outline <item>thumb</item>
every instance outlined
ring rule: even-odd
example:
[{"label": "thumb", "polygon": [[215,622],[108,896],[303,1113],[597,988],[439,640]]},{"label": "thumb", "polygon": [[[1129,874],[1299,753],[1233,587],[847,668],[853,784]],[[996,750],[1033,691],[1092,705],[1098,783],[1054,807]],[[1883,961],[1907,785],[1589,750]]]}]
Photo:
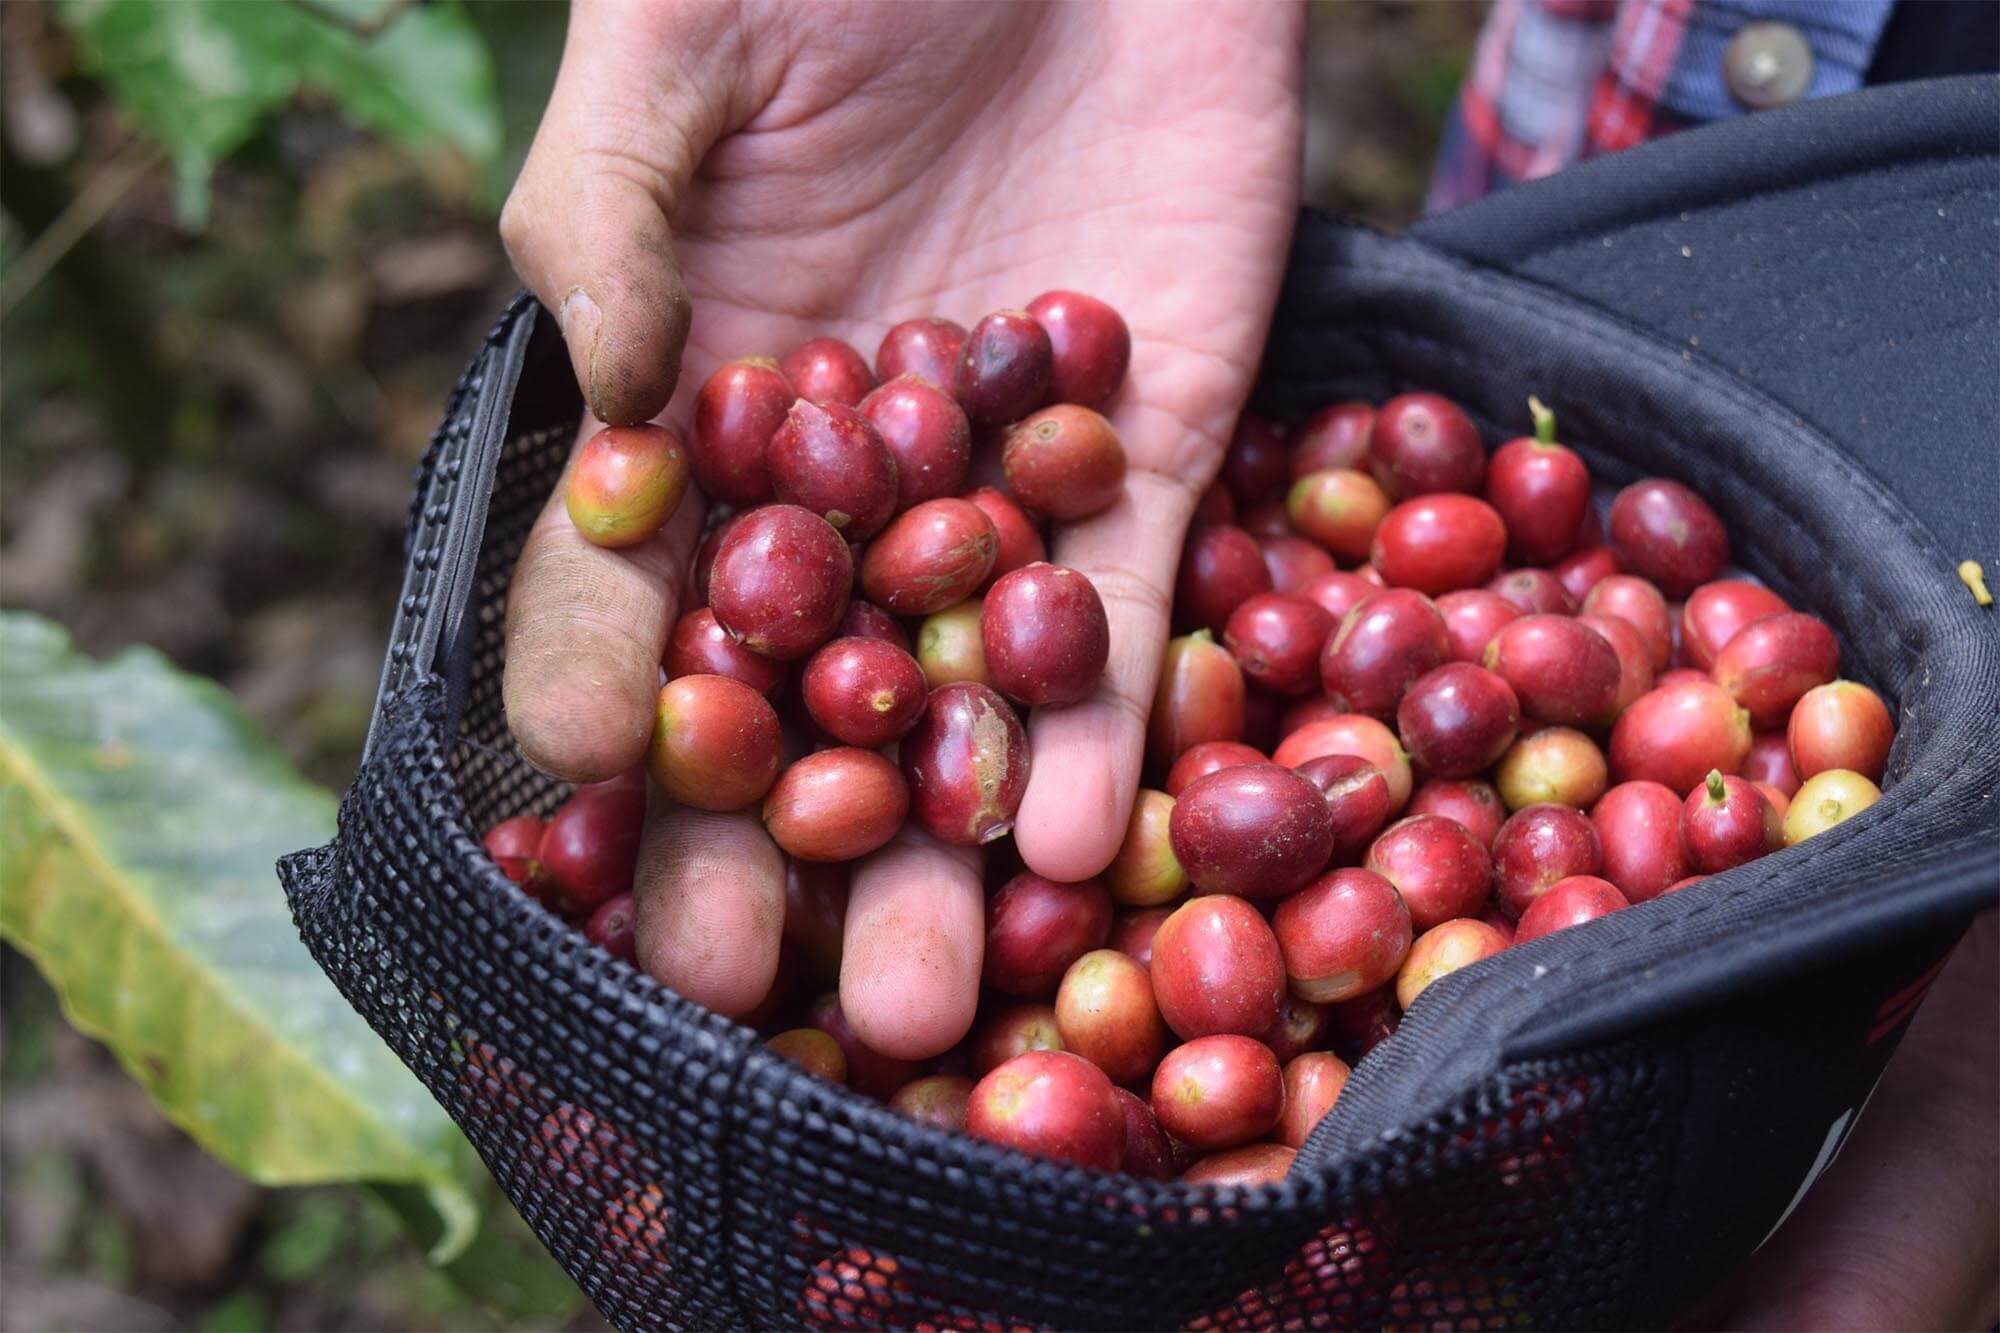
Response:
[{"label": "thumb", "polygon": [[579,3],[573,12],[558,79],[526,162],[502,213],[500,232],[516,270],[561,324],[578,381],[593,415],[609,424],[636,424],[662,411],[674,389],[690,324],[691,304],[674,255],[671,226],[676,204],[704,154],[722,130],[722,108],[703,91],[715,83],[693,71],[722,66],[689,27],[712,20],[681,8]]}]

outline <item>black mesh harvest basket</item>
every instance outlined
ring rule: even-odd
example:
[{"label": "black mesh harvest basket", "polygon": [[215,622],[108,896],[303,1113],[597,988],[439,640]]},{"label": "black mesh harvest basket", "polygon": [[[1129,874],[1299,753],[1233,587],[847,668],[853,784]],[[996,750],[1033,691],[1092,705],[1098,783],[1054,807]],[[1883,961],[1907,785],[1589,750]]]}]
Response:
[{"label": "black mesh harvest basket", "polygon": [[572,441],[580,405],[552,323],[524,298],[507,310],[454,393],[421,476],[403,592],[372,742],[330,846],[290,858],[282,872],[305,939],[342,990],[455,1116],[529,1223],[607,1316],[622,1327],[1631,1327],[1672,1322],[1754,1250],[1833,1155],[1945,953],[1997,885],[1994,792],[2000,773],[2000,631],[1954,572],[1966,555],[1996,555],[1996,101],[1989,80],[1895,89],[1704,130],[1520,190],[1392,239],[1311,217],[1302,221],[1259,397],[1280,418],[1336,398],[1432,388],[1457,398],[1493,441],[1518,432],[1529,391],[1559,404],[1565,437],[1613,485],[1647,473],[1685,478],[1722,510],[1748,569],[1840,631],[1847,673],[1875,685],[1899,715],[1885,800],[1825,835],[1682,892],[1518,948],[1439,983],[1367,1060],[1279,1186],[1223,1190],[1084,1173],[916,1125],[767,1053],[756,1037],[601,953],[509,884],[480,851],[479,834],[505,815],[553,809],[566,790],[520,759],[501,710],[502,612],[514,559]]}]

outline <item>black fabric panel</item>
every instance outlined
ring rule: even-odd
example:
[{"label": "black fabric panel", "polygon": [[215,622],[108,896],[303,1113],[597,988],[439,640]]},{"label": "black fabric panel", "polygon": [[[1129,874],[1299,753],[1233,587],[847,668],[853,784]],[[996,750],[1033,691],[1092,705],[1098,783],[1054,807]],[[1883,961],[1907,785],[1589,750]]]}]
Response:
[{"label": "black fabric panel", "polygon": [[[1720,1287],[1772,1232],[1812,1178],[1830,1162],[1861,1113],[1916,1008],[1901,1001],[1914,990],[1917,999],[1960,932],[1955,926],[1857,957],[1830,958],[1808,976],[1741,994],[1650,1033],[1647,1044],[1676,1049],[1684,1062],[1686,1097],[1676,1117],[1691,1130],[1679,1135],[1669,1198],[1650,1241],[1649,1271],[1633,1304],[1661,1324],[1677,1322],[1701,1303],[1701,1293]],[[1725,1125],[1726,1134],[1700,1128]]]},{"label": "black fabric panel", "polygon": [[1309,219],[1294,242],[1293,274],[1265,362],[1262,406],[1283,417],[1343,395],[1380,398],[1415,385],[1436,388],[1460,400],[1492,441],[1526,430],[1525,395],[1537,392],[1557,409],[1561,434],[1607,480],[1659,473],[1684,479],[1712,500],[1738,539],[1737,559],[1784,594],[1829,619],[1846,645],[1845,672],[1876,684],[1901,710],[1887,796],[1874,810],[1806,844],[1735,870],[1703,886],[1522,947],[1443,982],[1355,1077],[1306,1156],[1331,1162],[1394,1130],[1400,1118],[1454,1093],[1510,1057],[1624,1035],[1812,967],[1832,952],[1879,947],[1966,917],[1995,898],[2000,772],[2000,629],[1957,582],[1953,559],[1896,499],[1793,413],[1683,351],[1567,296],[1445,258],[1422,246]]},{"label": "black fabric panel", "polygon": [[1894,6],[1865,77],[1870,85],[1995,71],[2000,68],[2000,0],[1906,0]]},{"label": "black fabric panel", "polygon": [[1900,496],[1956,553],[2000,570],[2000,156],[2000,78],[1972,77],[1891,86],[1735,119],[1583,165],[1418,224],[1412,234],[1468,259],[1513,271],[1600,306],[1762,389],[1834,440]]}]

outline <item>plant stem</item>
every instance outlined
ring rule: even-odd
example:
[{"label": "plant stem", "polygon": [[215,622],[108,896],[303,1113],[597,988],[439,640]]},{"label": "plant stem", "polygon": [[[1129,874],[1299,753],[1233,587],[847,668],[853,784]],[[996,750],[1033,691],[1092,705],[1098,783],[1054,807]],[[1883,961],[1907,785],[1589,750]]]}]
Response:
[{"label": "plant stem", "polygon": [[0,287],[0,316],[10,313],[71,250],[103,220],[130,189],[163,158],[162,151],[155,147],[142,149],[103,167],[50,223],[39,231],[15,261]]},{"label": "plant stem", "polygon": [[[64,311],[80,325],[103,375],[105,408],[112,445],[132,462],[132,494],[140,494],[167,451],[178,393],[152,339],[153,315],[146,302],[147,288],[119,272],[87,226],[51,254],[47,276],[65,289]],[[73,199],[61,175],[19,157],[0,135],[0,204],[32,238],[30,251],[73,209]]]},{"label": "plant stem", "polygon": [[1531,395],[1528,400],[1536,440],[1543,444],[1552,444],[1556,442],[1556,427],[1555,414],[1536,397]]}]

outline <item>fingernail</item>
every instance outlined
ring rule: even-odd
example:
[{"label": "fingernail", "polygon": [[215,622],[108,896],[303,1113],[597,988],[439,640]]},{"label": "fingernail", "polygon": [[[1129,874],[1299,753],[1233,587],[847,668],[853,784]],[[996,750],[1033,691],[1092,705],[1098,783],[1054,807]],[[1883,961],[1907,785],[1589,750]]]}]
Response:
[{"label": "fingernail", "polygon": [[602,321],[600,309],[594,301],[581,287],[571,290],[564,298],[559,313],[559,320],[566,341],[572,350],[573,361],[580,360],[583,369],[582,386],[594,413],[599,414],[600,397],[596,380],[598,340]]}]

